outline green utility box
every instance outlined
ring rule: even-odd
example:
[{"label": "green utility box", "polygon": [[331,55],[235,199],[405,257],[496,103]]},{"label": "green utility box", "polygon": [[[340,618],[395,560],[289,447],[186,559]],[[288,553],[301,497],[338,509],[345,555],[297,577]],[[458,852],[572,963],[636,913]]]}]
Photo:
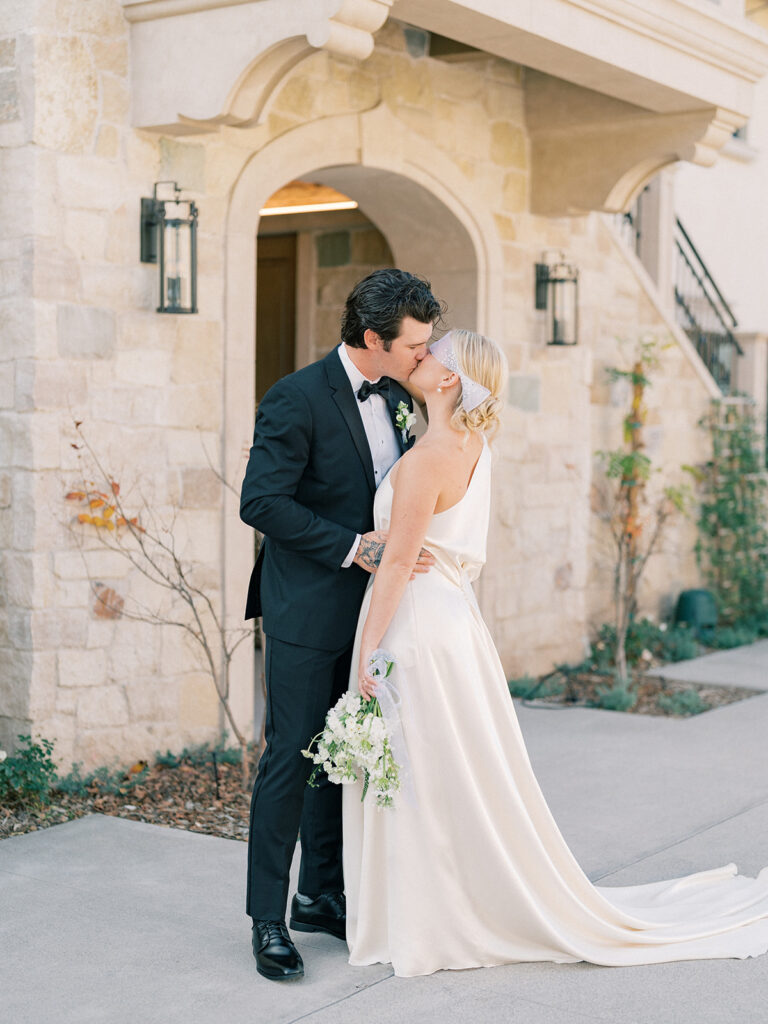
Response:
[{"label": "green utility box", "polygon": [[685,623],[693,629],[699,639],[706,639],[717,626],[717,607],[715,598],[711,591],[704,589],[692,589],[681,592],[677,602],[674,619],[675,623]]}]

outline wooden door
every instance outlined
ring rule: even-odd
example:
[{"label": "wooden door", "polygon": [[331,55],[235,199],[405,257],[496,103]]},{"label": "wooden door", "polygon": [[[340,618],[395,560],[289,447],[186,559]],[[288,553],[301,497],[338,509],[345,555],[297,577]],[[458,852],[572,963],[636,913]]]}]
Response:
[{"label": "wooden door", "polygon": [[257,404],[272,384],[295,369],[296,279],[296,234],[259,236],[257,241],[256,322],[256,398]]}]

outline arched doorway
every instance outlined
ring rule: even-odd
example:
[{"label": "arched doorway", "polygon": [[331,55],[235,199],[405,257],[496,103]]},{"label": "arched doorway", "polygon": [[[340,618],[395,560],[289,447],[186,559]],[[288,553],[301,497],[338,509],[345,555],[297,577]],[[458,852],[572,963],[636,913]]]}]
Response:
[{"label": "arched doorway", "polygon": [[[227,246],[223,450],[222,463],[233,475],[252,434],[255,397],[257,239],[261,210],[272,194],[291,180],[302,179],[327,185],[356,200],[363,215],[376,227],[386,241],[395,265],[430,279],[435,294],[447,301],[447,324],[492,330],[493,312],[498,315],[502,275],[501,260],[492,215],[473,202],[471,211],[464,201],[465,180],[449,160],[433,152],[425,154],[424,167],[414,162],[408,141],[392,137],[403,133],[402,125],[365,132],[365,118],[379,116],[374,112],[364,116],[342,116],[304,125],[285,134],[254,155],[244,169],[234,189],[228,219]],[[227,496],[223,530],[223,591],[226,621],[235,626],[241,619],[252,561],[252,531],[241,522],[235,495]],[[234,712],[242,722],[252,720],[254,708],[253,653],[242,644],[231,670],[231,699]],[[400,143],[375,152],[367,148],[366,139]],[[327,154],[327,165],[318,167],[317,153]],[[306,362],[325,353],[307,352]]]}]

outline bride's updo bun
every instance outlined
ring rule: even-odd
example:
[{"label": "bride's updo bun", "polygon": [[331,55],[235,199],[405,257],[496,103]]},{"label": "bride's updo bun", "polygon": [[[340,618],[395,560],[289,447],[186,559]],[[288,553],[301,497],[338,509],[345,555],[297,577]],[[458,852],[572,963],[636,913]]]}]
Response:
[{"label": "bride's updo bun", "polygon": [[461,371],[473,380],[488,389],[492,394],[468,413],[462,406],[460,389],[450,423],[454,429],[493,436],[499,428],[503,401],[502,394],[508,380],[508,363],[504,354],[496,343],[481,334],[465,329],[451,329],[452,347]]}]

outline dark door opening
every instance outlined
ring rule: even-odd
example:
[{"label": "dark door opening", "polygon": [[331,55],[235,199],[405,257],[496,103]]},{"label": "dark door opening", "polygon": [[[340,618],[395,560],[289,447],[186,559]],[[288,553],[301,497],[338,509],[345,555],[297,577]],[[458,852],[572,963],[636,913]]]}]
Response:
[{"label": "dark door opening", "polygon": [[296,292],[296,233],[260,236],[257,243],[256,318],[256,346],[255,388],[257,404],[274,382],[295,370]]}]

